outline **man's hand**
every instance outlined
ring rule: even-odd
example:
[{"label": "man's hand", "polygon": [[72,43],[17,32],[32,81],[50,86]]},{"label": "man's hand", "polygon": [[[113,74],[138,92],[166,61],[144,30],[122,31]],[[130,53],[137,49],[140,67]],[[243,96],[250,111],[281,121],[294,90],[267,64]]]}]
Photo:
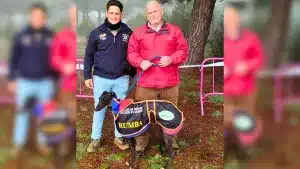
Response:
[{"label": "man's hand", "polygon": [[143,60],[140,64],[140,68],[141,66],[142,70],[146,70],[153,65],[152,64],[151,62],[147,60]]},{"label": "man's hand", "polygon": [[236,67],[235,72],[238,76],[243,76],[247,74],[248,72],[248,64],[245,62],[239,62]]},{"label": "man's hand", "polygon": [[64,73],[64,74],[69,75],[73,74],[75,70],[75,65],[73,64],[68,63],[70,64],[65,64],[64,67],[64,71],[63,69]]},{"label": "man's hand", "polygon": [[86,82],[85,83],[86,87],[91,88],[89,89],[93,89],[93,80],[92,79],[88,79],[84,81]]},{"label": "man's hand", "polygon": [[161,67],[165,67],[171,64],[172,62],[171,58],[168,56],[162,56],[159,62],[159,66]]},{"label": "man's hand", "polygon": [[8,91],[12,93],[15,93],[16,91],[16,82],[14,81],[10,82],[8,84]]}]

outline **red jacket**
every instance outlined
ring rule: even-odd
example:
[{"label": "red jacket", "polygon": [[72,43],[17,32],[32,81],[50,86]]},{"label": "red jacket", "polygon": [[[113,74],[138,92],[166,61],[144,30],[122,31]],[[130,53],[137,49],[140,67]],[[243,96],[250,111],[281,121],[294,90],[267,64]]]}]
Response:
[{"label": "red jacket", "polygon": [[[54,68],[61,73],[62,83],[62,89],[65,91],[72,92],[76,92],[76,32],[74,32],[71,28],[67,27],[57,33],[53,40],[51,48],[51,63]],[[70,75],[65,75],[63,70],[65,64],[73,64],[74,66],[74,71],[75,72]]]},{"label": "red jacket", "polygon": [[[164,23],[161,28],[157,33],[146,24],[139,27],[134,31],[130,38],[128,46],[128,54],[127,58],[131,65],[138,68],[137,71],[138,75],[141,71],[140,64],[142,60],[150,60],[155,56],[170,56],[172,60],[171,66],[163,67],[151,67],[147,69],[138,81],[137,85],[142,87],[157,88],[164,88],[178,85],[180,83],[178,67],[187,59],[188,53],[188,46],[186,41],[180,29],[180,28],[169,23]],[[157,60],[153,62],[157,64]]]},{"label": "red jacket", "polygon": [[[251,93],[255,88],[255,83],[256,74],[262,65],[263,61],[263,53],[262,46],[258,37],[252,32],[248,30],[244,29],[241,34],[240,38],[237,40],[230,40],[225,35],[224,42],[224,61],[225,69],[229,70],[230,74],[226,77],[224,77],[224,95],[235,95],[237,96],[242,95],[247,95]],[[248,70],[245,76],[240,76],[236,75],[235,70],[236,66],[239,61],[244,62],[248,64]]]}]

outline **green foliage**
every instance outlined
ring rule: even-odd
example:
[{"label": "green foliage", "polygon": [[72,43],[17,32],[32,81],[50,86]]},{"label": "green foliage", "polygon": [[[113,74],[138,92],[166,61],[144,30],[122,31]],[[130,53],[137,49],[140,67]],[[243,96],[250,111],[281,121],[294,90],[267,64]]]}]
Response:
[{"label": "green foliage", "polygon": [[186,75],[184,76],[180,76],[181,84],[180,83],[180,88],[190,88],[195,86],[198,81],[195,81],[193,78],[193,77]]},{"label": "green foliage", "polygon": [[164,166],[165,162],[168,158],[162,156],[158,154],[153,157],[151,157],[147,158],[148,165],[150,166],[150,169],[160,169]]},{"label": "green foliage", "polygon": [[102,163],[99,168],[100,169],[109,169],[110,165],[106,163]]},{"label": "green foliage", "polygon": [[82,21],[78,27],[77,30],[77,34],[81,36],[87,37],[90,33],[92,30],[96,28],[96,26],[89,17],[86,17],[86,18],[82,20]]},{"label": "green foliage", "polygon": [[184,140],[180,141],[178,143],[180,147],[187,147],[188,145],[188,143]]},{"label": "green foliage", "polygon": [[123,159],[126,155],[125,154],[121,152],[121,153],[112,154],[105,159],[107,159],[111,161],[119,161]]},{"label": "green foliage", "polygon": [[180,3],[176,3],[175,7],[171,15],[165,13],[165,14],[164,18],[168,21],[180,27],[183,32],[185,36],[187,36],[190,23],[191,23],[191,13],[193,6],[193,0],[188,2],[187,1]]},{"label": "green foliage", "polygon": [[207,44],[210,48],[208,49],[212,50],[210,52],[210,56],[217,57],[223,57],[223,45],[224,47],[223,43],[224,39],[223,19],[222,19],[218,26],[218,28],[214,30],[211,29],[210,33],[211,37],[207,42]]},{"label": "green foliage", "polygon": [[217,96],[210,96],[209,99],[210,102],[219,103],[224,103],[224,97],[220,95],[215,95]]},{"label": "green foliage", "polygon": [[132,29],[133,29],[133,30],[139,26],[140,26],[146,22],[146,18],[144,14],[142,13],[139,14],[135,17],[127,21],[127,25]]},{"label": "green foliage", "polygon": [[212,111],[212,116],[218,118],[222,116],[222,113],[219,111],[214,111],[213,113]]},{"label": "green foliage", "polygon": [[86,152],[87,145],[86,145],[83,143],[77,143],[76,146],[76,159],[79,160],[80,160],[85,156]]},{"label": "green foliage", "polygon": [[0,147],[0,169],[2,166],[2,164],[3,166],[8,159],[10,157],[8,156],[9,152],[9,149],[5,147]]}]

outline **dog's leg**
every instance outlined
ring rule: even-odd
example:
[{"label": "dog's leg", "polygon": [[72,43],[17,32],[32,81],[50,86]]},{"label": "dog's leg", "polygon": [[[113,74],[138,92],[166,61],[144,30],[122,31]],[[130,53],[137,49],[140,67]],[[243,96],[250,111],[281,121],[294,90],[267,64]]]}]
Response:
[{"label": "dog's leg", "polygon": [[250,156],[247,150],[247,147],[243,147],[242,145],[237,145],[237,155],[236,153],[237,158],[241,161],[246,162],[249,160]]},{"label": "dog's leg", "polygon": [[165,133],[163,133],[164,137],[164,139],[166,146],[168,150],[169,155],[169,159],[165,166],[165,169],[166,169],[171,165],[173,160],[175,156],[175,152],[172,146],[172,136]]},{"label": "dog's leg", "polygon": [[134,138],[130,138],[125,140],[128,142],[130,149],[130,154],[131,152],[130,157],[131,157],[130,160],[129,165],[130,169],[135,169],[136,167],[136,153],[134,145]]},{"label": "dog's leg", "polygon": [[53,156],[55,169],[63,169],[64,159],[61,153],[60,152],[60,143],[55,143],[53,146]]},{"label": "dog's leg", "polygon": [[161,154],[164,154],[163,149],[163,145],[161,144],[159,144],[159,149]]}]

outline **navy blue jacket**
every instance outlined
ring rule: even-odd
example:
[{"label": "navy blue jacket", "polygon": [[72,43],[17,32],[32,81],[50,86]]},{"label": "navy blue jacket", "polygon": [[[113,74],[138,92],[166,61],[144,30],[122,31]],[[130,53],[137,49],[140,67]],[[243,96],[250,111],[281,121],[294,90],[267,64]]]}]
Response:
[{"label": "navy blue jacket", "polygon": [[53,34],[51,30],[47,28],[43,28],[39,30],[35,30],[28,26],[16,34],[13,40],[11,50],[11,56],[9,62],[9,72],[8,79],[12,81],[18,77],[32,79],[36,80],[44,78],[57,76],[56,74],[50,65],[49,50],[50,45]]},{"label": "navy blue jacket", "polygon": [[84,79],[92,79],[92,68],[93,70],[93,74],[103,78],[111,79],[115,79],[127,74],[131,75],[130,74],[130,69],[134,68],[131,67],[127,60],[127,51],[129,38],[133,31],[125,24],[121,22],[121,27],[115,37],[107,27],[105,23],[104,23],[92,31],[89,36],[87,45],[85,53],[84,64]]}]

